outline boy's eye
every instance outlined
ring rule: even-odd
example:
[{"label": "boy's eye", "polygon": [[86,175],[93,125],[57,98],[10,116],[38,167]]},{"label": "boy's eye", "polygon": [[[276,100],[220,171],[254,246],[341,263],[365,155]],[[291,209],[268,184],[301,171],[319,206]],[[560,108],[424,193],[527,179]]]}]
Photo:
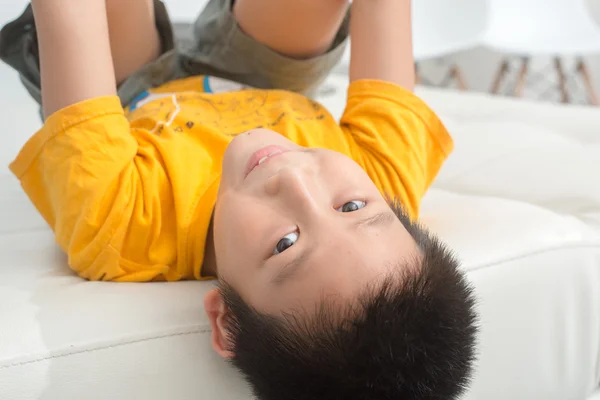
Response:
[{"label": "boy's eye", "polygon": [[274,250],[273,254],[276,255],[286,250],[294,244],[298,239],[298,232],[293,232],[283,237],[277,244]]},{"label": "boy's eye", "polygon": [[[273,252],[273,256],[279,254],[283,252],[295,244],[299,236],[298,232],[292,232],[281,239],[277,244]],[[348,202],[343,205],[336,210],[340,212],[347,213],[356,211],[365,207],[366,203],[363,201],[353,200],[355,201]]]},{"label": "boy's eye", "polygon": [[346,213],[353,212],[365,207],[366,203],[362,201],[361,201],[353,200],[355,201],[348,202],[343,205],[343,206],[338,208],[337,211]]}]

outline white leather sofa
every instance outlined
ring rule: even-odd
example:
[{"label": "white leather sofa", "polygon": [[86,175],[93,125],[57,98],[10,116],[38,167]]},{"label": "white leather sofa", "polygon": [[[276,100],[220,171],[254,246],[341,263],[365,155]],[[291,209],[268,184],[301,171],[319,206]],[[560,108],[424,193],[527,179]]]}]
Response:
[{"label": "white leather sofa", "polygon": [[[458,252],[477,291],[482,328],[479,343],[479,359],[473,384],[465,400],[600,400],[600,110],[537,104],[478,95],[419,89],[419,93],[440,114],[455,138],[456,149],[424,201],[422,220]],[[87,282],[75,277],[66,266],[66,259],[54,244],[53,236],[6,168],[0,170],[0,400],[34,400],[99,399],[126,400],[250,399],[249,392],[235,372],[212,352],[209,342],[210,329],[202,308],[203,295],[212,283],[188,282],[168,284],[120,284]],[[6,166],[38,124],[36,109],[9,71],[2,66],[0,99],[3,127],[0,137],[0,164]],[[326,85],[335,92],[321,99],[337,116],[343,109],[345,78],[333,77]]]}]

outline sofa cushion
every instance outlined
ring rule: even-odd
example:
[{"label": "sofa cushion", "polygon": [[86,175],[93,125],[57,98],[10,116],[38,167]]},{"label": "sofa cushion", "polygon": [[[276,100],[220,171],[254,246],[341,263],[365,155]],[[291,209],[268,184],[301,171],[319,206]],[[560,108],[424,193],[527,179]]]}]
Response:
[{"label": "sofa cushion", "polygon": [[[562,107],[420,88],[419,94],[438,112],[456,139],[456,149],[423,202],[422,221],[455,249],[476,288],[481,319],[478,367],[467,399],[587,399],[597,388],[600,378],[600,223],[600,152],[600,111],[575,107]],[[126,284],[87,282],[77,278],[66,266],[66,259],[56,246],[51,232],[21,191],[16,180],[6,172],[0,172],[0,398],[5,399],[203,399],[249,399],[249,391],[237,374],[211,351],[209,325],[202,308],[202,297],[213,285],[209,282]],[[35,105],[22,98],[4,122],[9,129],[1,138],[0,162],[6,165],[37,124]],[[333,76],[326,84],[322,102],[338,116],[343,109],[346,79]]]}]

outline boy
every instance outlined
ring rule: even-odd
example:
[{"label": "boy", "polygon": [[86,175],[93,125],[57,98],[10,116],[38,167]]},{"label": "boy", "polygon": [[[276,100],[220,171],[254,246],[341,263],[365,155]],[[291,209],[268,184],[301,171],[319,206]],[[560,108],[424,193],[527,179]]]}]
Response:
[{"label": "boy", "polygon": [[[27,194],[56,233],[57,241],[69,256],[69,265],[81,276],[90,280],[147,281],[219,278],[219,287],[206,296],[205,308],[212,325],[214,349],[243,373],[259,399],[456,399],[468,381],[474,356],[475,319],[472,292],[449,251],[415,223],[420,200],[453,145],[436,115],[412,93],[414,74],[412,56],[409,0],[354,0],[351,15],[352,56],[347,108],[339,124],[318,104],[295,92],[310,92],[338,60],[348,31],[346,0],[212,0],[197,21],[193,49],[175,50],[164,6],[149,0],[32,0],[35,30],[30,12],[4,29],[0,50],[4,59],[19,70],[30,92],[42,102],[45,126],[29,140],[11,167]],[[41,71],[41,92],[37,80]]]}]

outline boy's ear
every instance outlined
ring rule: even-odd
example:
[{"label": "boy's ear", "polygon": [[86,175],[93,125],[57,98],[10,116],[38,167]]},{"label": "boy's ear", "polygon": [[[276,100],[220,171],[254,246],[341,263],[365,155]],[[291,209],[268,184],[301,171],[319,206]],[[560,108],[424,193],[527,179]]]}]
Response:
[{"label": "boy's ear", "polygon": [[223,300],[219,289],[216,288],[207,293],[204,299],[204,307],[212,328],[212,345],[214,350],[223,358],[233,358],[233,352],[229,350],[232,347],[230,341],[229,335],[227,331],[228,315],[229,311]]}]

